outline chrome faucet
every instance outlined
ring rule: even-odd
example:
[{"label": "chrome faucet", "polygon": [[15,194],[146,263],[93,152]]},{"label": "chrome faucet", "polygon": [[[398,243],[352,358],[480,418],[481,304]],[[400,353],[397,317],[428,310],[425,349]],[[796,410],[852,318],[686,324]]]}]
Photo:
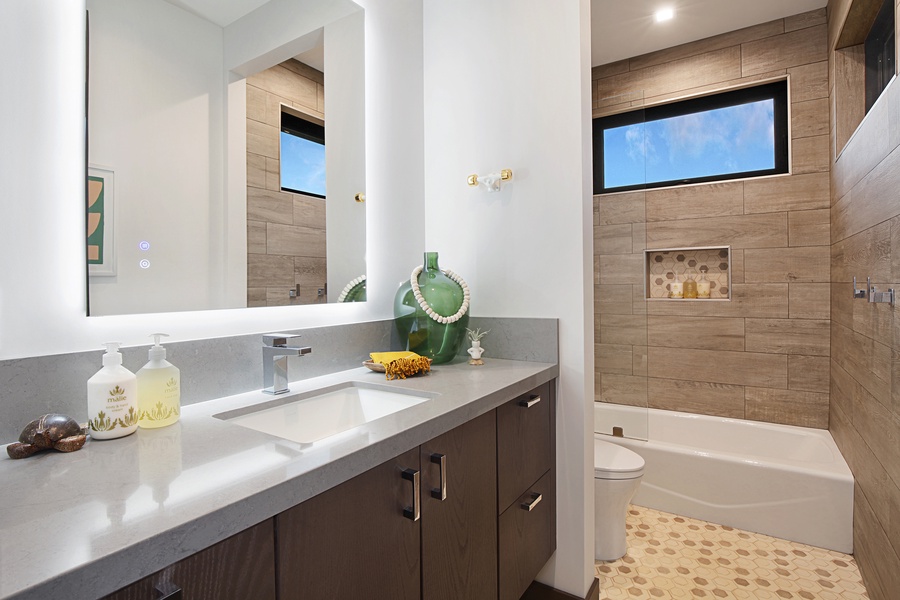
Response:
[{"label": "chrome faucet", "polygon": [[274,333],[263,335],[263,392],[270,394],[281,394],[289,391],[288,382],[288,364],[287,357],[292,356],[303,356],[312,352],[311,347],[296,347],[286,346],[289,340],[300,337],[299,335],[291,334]]}]

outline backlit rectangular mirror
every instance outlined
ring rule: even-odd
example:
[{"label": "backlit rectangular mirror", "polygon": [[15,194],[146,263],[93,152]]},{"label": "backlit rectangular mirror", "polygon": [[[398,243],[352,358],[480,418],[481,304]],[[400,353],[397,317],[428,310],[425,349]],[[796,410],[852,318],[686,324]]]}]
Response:
[{"label": "backlit rectangular mirror", "polygon": [[350,0],[247,0],[226,3],[197,0],[88,0],[89,20],[88,203],[88,280],[90,315],[108,315],[306,304],[365,300],[365,169],[364,12]]}]

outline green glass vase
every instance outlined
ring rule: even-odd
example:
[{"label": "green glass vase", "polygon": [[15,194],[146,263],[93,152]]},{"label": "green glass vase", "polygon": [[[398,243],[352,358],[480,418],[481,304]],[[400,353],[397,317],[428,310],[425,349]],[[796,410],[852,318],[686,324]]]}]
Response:
[{"label": "green glass vase", "polygon": [[[401,340],[408,350],[432,359],[434,364],[441,364],[449,362],[455,357],[465,336],[469,318],[468,310],[457,322],[446,324],[439,323],[431,318],[416,301],[410,281],[406,281],[400,287],[395,297],[394,306],[395,323]],[[442,273],[438,264],[438,252],[425,252],[423,269],[418,278],[419,289],[428,306],[439,315],[448,316],[455,314],[463,304],[464,294],[460,285]]]}]

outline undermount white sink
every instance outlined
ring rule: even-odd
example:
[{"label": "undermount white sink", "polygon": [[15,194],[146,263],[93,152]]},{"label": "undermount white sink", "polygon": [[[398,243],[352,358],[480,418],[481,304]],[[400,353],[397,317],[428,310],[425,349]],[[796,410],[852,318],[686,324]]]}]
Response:
[{"label": "undermount white sink", "polygon": [[433,393],[405,390],[359,382],[347,382],[317,390],[276,398],[271,401],[221,413],[212,416],[241,426],[300,443],[309,444],[368,423],[424,402],[438,395]]}]

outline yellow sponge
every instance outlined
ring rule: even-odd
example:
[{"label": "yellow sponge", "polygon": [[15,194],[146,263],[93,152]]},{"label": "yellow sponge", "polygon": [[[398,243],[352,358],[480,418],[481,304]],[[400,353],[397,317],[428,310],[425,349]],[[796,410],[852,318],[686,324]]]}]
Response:
[{"label": "yellow sponge", "polygon": [[381,364],[386,364],[399,358],[409,358],[418,356],[416,353],[408,351],[395,351],[391,352],[376,352],[370,353],[370,357],[373,362]]},{"label": "yellow sponge", "polygon": [[397,378],[404,379],[412,375],[429,372],[430,368],[431,360],[409,351],[401,351],[397,352],[376,352],[370,354],[371,360],[376,363],[380,363],[385,367],[386,379],[391,380]]}]

